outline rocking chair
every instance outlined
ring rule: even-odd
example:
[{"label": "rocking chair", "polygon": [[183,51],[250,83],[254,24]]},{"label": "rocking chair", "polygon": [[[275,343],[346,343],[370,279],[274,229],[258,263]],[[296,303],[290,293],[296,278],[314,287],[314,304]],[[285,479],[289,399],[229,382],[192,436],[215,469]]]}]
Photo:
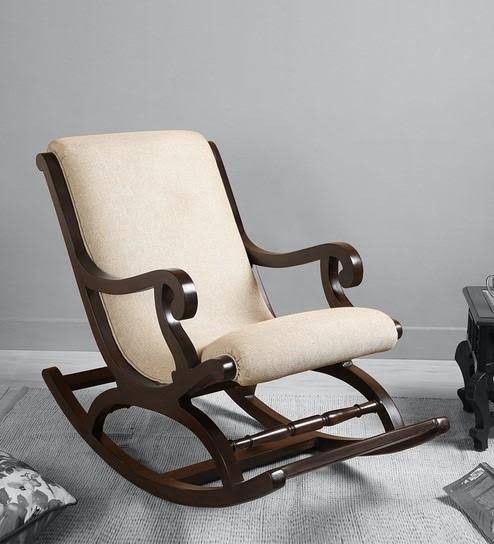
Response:
[{"label": "rocking chair", "polygon": [[[360,256],[352,246],[338,241],[287,253],[275,253],[259,248],[245,232],[218,149],[199,134],[186,131],[159,131],[61,138],[49,144],[48,152],[37,155],[37,165],[46,178],[91,328],[107,367],[64,375],[55,367],[43,370],[43,377],[58,404],[83,439],[112,467],[139,487],[169,501],[196,506],[227,506],[258,498],[281,488],[289,478],[356,456],[397,452],[427,441],[449,429],[447,418],[434,418],[406,427],[396,405],[380,384],[352,363],[352,359],[391,349],[403,332],[400,324],[378,310],[353,307],[343,290],[360,284],[363,272]],[[126,453],[104,431],[105,418],[113,411],[134,405],[166,416],[189,428],[206,447],[212,459],[163,473],[156,472]],[[367,402],[291,421],[261,401],[255,394],[257,384],[310,369],[349,383],[366,398]],[[319,261],[323,288],[330,308],[275,318],[253,266],[284,268]],[[243,409],[266,429],[250,436],[227,438],[216,424],[193,404],[193,398],[223,390]],[[378,414],[385,432],[368,438],[346,438],[320,432],[322,428],[371,413]],[[116,385],[100,393],[86,412],[73,391],[109,383]],[[246,479],[243,472],[303,453],[314,455],[278,466]],[[221,479],[220,486],[204,485]]]}]

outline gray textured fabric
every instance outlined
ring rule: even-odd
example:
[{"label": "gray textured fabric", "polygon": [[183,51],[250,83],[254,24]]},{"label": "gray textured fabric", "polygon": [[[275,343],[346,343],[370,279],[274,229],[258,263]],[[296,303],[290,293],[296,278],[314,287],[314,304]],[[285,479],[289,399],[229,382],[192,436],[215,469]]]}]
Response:
[{"label": "gray textured fabric", "polygon": [[1,422],[4,418],[21,398],[27,393],[28,389],[27,387],[17,387],[0,386],[0,420]]},{"label": "gray textured fabric", "polygon": [[[482,461],[492,461],[492,452],[478,453],[471,450],[471,442],[467,434],[472,419],[461,411],[459,400],[398,399],[407,421],[412,421],[438,415],[451,417],[452,430],[444,437],[415,449],[392,455],[355,459],[290,480],[283,489],[260,500],[227,509],[202,509],[180,506],[160,500],[140,490],[115,473],[89,448],[69,425],[46,390],[31,390],[18,401],[0,425],[1,444],[71,491],[79,500],[77,505],[67,510],[45,530],[38,543],[144,543],[149,544],[169,542],[344,543],[480,543],[484,540],[446,497],[441,487],[454,480]],[[139,453],[154,466],[166,469],[205,458],[206,454],[187,430],[154,414],[132,408],[111,415],[107,431],[133,454]],[[266,392],[264,396],[274,405],[291,417],[313,414],[326,408],[347,405],[358,397],[332,397],[328,394],[278,393]],[[232,436],[240,436],[252,429],[251,420],[237,411],[235,417],[226,417],[233,404],[222,396],[217,395],[197,402]],[[356,434],[380,432],[373,415],[339,427],[341,431]]]}]

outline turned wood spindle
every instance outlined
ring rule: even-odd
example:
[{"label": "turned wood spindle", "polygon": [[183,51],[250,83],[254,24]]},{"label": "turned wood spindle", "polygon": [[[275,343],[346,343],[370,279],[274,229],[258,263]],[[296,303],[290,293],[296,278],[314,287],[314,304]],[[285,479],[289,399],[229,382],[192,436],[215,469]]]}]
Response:
[{"label": "turned wood spindle", "polygon": [[335,425],[347,420],[360,417],[365,414],[376,413],[380,407],[380,403],[376,401],[370,401],[362,404],[356,404],[351,407],[343,408],[329,411],[322,414],[312,416],[289,422],[285,425],[280,425],[264,431],[235,440],[230,441],[232,448],[237,451],[251,448],[264,443],[282,439],[287,437],[321,429],[322,427]]}]

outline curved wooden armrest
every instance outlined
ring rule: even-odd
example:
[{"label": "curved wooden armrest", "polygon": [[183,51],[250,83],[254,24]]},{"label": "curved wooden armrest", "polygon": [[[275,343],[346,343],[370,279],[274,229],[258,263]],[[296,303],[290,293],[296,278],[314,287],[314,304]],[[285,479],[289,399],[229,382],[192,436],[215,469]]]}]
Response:
[{"label": "curved wooden armrest", "polygon": [[192,280],[186,272],[180,269],[160,269],[126,278],[116,278],[106,273],[97,267],[94,262],[86,257],[78,261],[78,271],[87,289],[103,293],[115,295],[130,294],[153,289],[155,302],[156,313],[162,333],[175,361],[177,371],[183,371],[199,365],[200,361],[196,350],[191,340],[180,324],[180,320],[192,318],[196,314],[198,302],[196,289]]},{"label": "curved wooden armrest", "polygon": [[80,265],[79,269],[84,279],[85,285],[90,289],[103,293],[115,295],[136,293],[142,291],[152,289],[156,290],[161,289],[165,291],[167,295],[164,302],[168,304],[175,319],[180,320],[192,318],[196,314],[198,302],[196,289],[190,276],[184,271],[180,269],[161,269],[155,270],[127,278],[117,278],[106,273],[100,269],[91,261]]},{"label": "curved wooden armrest", "polygon": [[248,239],[243,240],[251,263],[260,266],[275,268],[281,268],[301,265],[316,261],[320,261],[322,285],[328,302],[332,307],[353,306],[344,293],[343,287],[348,288],[359,285],[363,277],[363,267],[361,257],[354,247],[347,243],[341,242],[328,243],[299,250],[285,253],[271,252],[261,248]]}]

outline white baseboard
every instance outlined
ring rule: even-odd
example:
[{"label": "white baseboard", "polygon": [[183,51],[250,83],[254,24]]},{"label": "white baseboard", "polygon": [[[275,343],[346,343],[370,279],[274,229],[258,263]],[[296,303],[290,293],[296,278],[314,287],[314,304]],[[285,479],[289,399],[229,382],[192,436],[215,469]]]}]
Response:
[{"label": "white baseboard", "polygon": [[25,350],[80,351],[98,351],[87,321],[82,319],[0,319],[0,350]]},{"label": "white baseboard", "polygon": [[466,328],[454,327],[404,327],[404,334],[394,349],[388,352],[379,355],[379,358],[408,359],[427,359],[450,360],[454,358],[456,348],[459,342],[466,338]]},{"label": "white baseboard", "polygon": [[[68,351],[96,351],[97,349],[86,321],[81,319],[0,319],[0,350],[45,350]],[[408,359],[438,359],[451,360],[454,356],[456,346],[466,336],[466,329],[457,327],[413,327],[404,327],[404,335],[395,348],[390,352],[378,355],[379,358]]]}]

